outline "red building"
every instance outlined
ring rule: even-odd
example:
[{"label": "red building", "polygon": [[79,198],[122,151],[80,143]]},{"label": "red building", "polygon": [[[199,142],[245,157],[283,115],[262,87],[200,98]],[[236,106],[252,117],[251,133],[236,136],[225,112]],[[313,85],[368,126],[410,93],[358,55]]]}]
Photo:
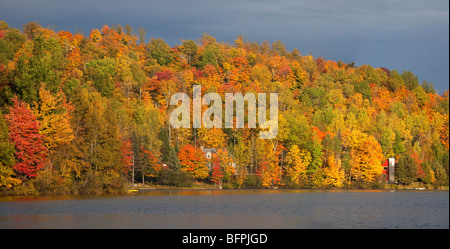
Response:
[{"label": "red building", "polygon": [[389,179],[388,171],[389,163],[389,159],[386,159],[382,164],[381,166],[383,167],[382,172],[382,173],[385,177],[386,181],[390,180]]},{"label": "red building", "polygon": [[396,163],[395,158],[388,158],[383,162],[381,166],[383,167],[382,172],[383,176],[384,174],[386,178],[386,182],[391,182],[391,183],[395,181],[394,175],[395,165]]}]

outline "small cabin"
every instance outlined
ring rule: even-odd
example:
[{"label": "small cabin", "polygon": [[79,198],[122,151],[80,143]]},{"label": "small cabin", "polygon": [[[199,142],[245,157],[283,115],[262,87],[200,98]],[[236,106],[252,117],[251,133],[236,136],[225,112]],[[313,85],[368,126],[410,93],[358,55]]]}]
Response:
[{"label": "small cabin", "polygon": [[[213,155],[217,153],[217,149],[215,148],[204,148],[202,145],[201,149],[203,153],[207,160],[207,166],[210,171],[212,168],[212,161]],[[232,160],[233,161],[228,164],[231,165],[235,170],[236,173],[236,164],[234,160],[233,156],[227,149],[223,149],[227,151]]]}]

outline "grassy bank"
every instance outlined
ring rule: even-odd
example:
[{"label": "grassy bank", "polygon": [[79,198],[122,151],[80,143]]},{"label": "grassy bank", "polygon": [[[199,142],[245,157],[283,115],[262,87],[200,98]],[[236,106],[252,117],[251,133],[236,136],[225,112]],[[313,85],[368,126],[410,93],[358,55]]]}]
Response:
[{"label": "grassy bank", "polygon": [[[213,189],[240,189],[238,188],[234,188],[231,184],[220,187],[214,184],[201,182],[195,182],[190,186],[182,187],[163,185],[152,183],[148,183],[144,184],[140,183],[135,185],[134,187],[130,186],[130,189],[143,190],[190,190]],[[434,186],[430,184],[417,183],[413,183],[408,185],[388,184],[384,184],[379,186],[375,188],[363,188],[356,186],[351,186],[348,188],[343,189],[368,189],[366,190],[375,189],[398,190],[449,190],[449,186]],[[292,188],[280,187],[277,189],[290,189]],[[266,189],[264,188],[256,188],[259,189]],[[300,189],[305,189],[303,188],[297,188]]]},{"label": "grassy bank", "polygon": [[162,185],[154,183],[148,183],[144,184],[140,183],[134,185],[136,186],[130,186],[131,189],[144,190],[168,190],[187,189],[185,190],[194,189],[219,189],[218,187],[213,184],[211,184],[200,182],[194,182],[191,186],[187,186],[181,187],[166,185]]}]

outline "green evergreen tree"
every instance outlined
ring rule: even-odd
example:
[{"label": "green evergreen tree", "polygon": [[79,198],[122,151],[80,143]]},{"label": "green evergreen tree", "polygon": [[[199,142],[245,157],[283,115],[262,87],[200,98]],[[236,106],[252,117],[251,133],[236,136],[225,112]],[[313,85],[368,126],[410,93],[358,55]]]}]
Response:
[{"label": "green evergreen tree", "polygon": [[54,37],[46,39],[40,35],[37,35],[34,39],[26,42],[24,46],[25,52],[19,55],[14,72],[14,83],[13,87],[23,100],[31,105],[39,100],[38,93],[41,82],[45,82],[47,89],[54,93],[58,92],[63,68],[64,68],[67,60],[64,56],[58,41]]},{"label": "green evergreen tree", "polygon": [[178,171],[181,169],[181,164],[178,157],[177,153],[176,148],[171,145],[169,139],[169,137],[167,131],[163,128],[160,129],[159,138],[161,139],[162,143],[161,150],[162,158],[162,162],[166,164],[169,168],[173,170]]},{"label": "green evergreen tree", "polygon": [[395,133],[395,138],[393,146],[393,151],[395,156],[403,154],[406,150],[403,142],[402,139],[397,131]]},{"label": "green evergreen tree", "polygon": [[109,97],[115,88],[115,84],[114,79],[116,75],[115,66],[115,60],[111,58],[103,58],[105,59],[93,60],[86,64],[86,68],[85,73],[86,81],[90,81],[90,83],[103,95],[101,96]]},{"label": "green evergreen tree", "polygon": [[401,154],[398,164],[396,165],[395,174],[395,178],[400,184],[404,184],[405,185],[410,184],[417,180],[416,174],[416,170],[417,168],[413,158],[408,154],[407,153],[402,155]]},{"label": "green evergreen tree", "polygon": [[156,39],[152,38],[149,43],[147,48],[148,52],[148,56],[156,60],[158,64],[163,66],[168,65],[173,62],[174,58],[171,52],[171,47],[162,39]]},{"label": "green evergreen tree", "polygon": [[187,62],[192,65],[195,64],[195,57],[198,50],[198,47],[196,43],[192,40],[188,40],[182,43],[184,48],[183,51],[187,58]]}]

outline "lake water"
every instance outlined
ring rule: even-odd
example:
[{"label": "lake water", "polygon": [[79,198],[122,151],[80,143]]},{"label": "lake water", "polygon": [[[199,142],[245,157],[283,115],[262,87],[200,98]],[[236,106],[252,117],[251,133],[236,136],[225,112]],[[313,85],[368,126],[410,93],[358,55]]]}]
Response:
[{"label": "lake water", "polygon": [[70,197],[66,196],[52,197],[0,197],[0,228],[163,228],[185,229],[208,228],[262,228],[266,229],[289,228],[356,228],[367,229],[390,228],[411,228],[415,229],[430,228],[449,229],[449,191],[369,191],[283,190],[157,190],[141,192],[131,195],[116,196]]}]

